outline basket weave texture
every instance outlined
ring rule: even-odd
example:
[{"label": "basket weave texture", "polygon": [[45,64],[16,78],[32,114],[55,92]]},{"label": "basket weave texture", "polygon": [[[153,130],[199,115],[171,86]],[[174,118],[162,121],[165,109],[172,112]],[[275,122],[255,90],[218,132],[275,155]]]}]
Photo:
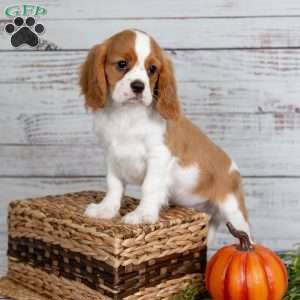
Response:
[{"label": "basket weave texture", "polygon": [[81,192],[56,196],[51,196],[12,202],[9,209],[8,225],[9,229],[9,242],[8,246],[9,266],[7,277],[0,281],[0,293],[18,300],[18,289],[26,289],[21,295],[36,295],[24,299],[119,299],[133,300],[138,299],[169,299],[175,294],[188,282],[194,282],[200,284],[206,261],[207,215],[190,209],[175,207],[164,210],[161,214],[160,221],[154,224],[132,225],[125,225],[120,222],[121,216],[132,210],[137,206],[137,200],[125,196],[119,217],[111,220],[94,219],[85,217],[83,213],[88,204],[94,202],[100,202],[104,197],[104,192]]}]

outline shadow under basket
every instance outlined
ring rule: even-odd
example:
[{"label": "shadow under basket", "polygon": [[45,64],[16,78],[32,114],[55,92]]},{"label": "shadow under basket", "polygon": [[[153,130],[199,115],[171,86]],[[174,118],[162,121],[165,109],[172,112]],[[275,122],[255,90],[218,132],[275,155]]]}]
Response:
[{"label": "shadow under basket", "polygon": [[[113,299],[117,300],[170,299],[188,283],[192,283],[201,286],[206,262],[206,244],[208,215],[191,209],[172,207],[161,212],[160,220],[156,224],[127,225],[120,223],[120,217],[109,220],[95,219],[86,217],[82,214],[89,203],[102,201],[104,192],[81,192],[56,196],[49,196],[12,202],[9,207],[8,226],[9,230],[8,243],[8,275],[0,280],[0,294],[17,300],[36,300],[49,299],[62,300]],[[125,196],[121,210],[121,216],[134,209],[138,202],[132,198]]]}]

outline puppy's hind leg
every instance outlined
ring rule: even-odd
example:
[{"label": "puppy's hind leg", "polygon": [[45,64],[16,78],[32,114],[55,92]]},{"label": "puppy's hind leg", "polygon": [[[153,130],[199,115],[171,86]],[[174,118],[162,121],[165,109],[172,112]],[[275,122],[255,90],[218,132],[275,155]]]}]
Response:
[{"label": "puppy's hind leg", "polygon": [[239,230],[243,231],[247,233],[249,237],[251,242],[252,242],[249,223],[248,222],[248,218],[247,211],[245,206],[244,199],[243,195],[240,193],[234,194],[236,193],[231,193],[226,196],[224,200],[219,203],[219,208],[221,215],[225,218],[225,222],[229,222],[238,230]]},{"label": "puppy's hind leg", "polygon": [[217,214],[212,216],[209,222],[208,229],[207,246],[210,250],[212,247],[215,239],[216,233],[221,223],[221,219],[219,214],[217,212]]}]

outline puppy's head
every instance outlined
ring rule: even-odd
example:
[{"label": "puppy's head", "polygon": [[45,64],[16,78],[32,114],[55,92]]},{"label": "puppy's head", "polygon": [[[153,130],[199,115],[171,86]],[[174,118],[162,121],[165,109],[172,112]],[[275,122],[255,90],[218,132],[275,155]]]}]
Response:
[{"label": "puppy's head", "polygon": [[133,104],[140,103],[146,106],[152,105],[166,119],[176,119],[180,113],[180,107],[177,96],[176,85],[172,64],[164,52],[152,38],[143,32],[135,30],[125,30],[113,36],[101,44],[94,46],[90,51],[87,58],[82,67],[80,81],[81,89],[86,101],[86,106],[94,111],[104,108],[109,100],[115,105]]}]

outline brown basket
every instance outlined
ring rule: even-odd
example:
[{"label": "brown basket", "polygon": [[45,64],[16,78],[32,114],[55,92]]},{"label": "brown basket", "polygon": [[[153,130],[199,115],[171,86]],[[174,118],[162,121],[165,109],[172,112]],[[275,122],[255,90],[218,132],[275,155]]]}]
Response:
[{"label": "brown basket", "polygon": [[[17,299],[124,299],[128,300],[139,299],[168,299],[175,294],[188,282],[200,284],[206,261],[206,241],[208,216],[193,210],[175,207],[162,211],[160,221],[151,225],[127,225],[120,223],[120,217],[112,220],[103,220],[88,218],[82,214],[89,203],[101,201],[104,195],[102,192],[82,192],[57,196],[49,196],[41,198],[12,202],[9,211],[9,241],[8,246],[9,266],[7,278],[0,280],[0,294]],[[121,215],[133,210],[137,204],[136,199],[125,197]]]}]

